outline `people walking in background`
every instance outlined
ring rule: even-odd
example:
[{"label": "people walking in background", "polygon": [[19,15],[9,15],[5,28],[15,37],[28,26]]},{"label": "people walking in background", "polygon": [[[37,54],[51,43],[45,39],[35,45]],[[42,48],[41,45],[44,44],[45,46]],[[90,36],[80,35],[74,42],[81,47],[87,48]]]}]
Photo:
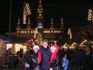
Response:
[{"label": "people walking in background", "polygon": [[20,49],[17,53],[18,57],[20,62],[22,62],[23,54],[23,49],[21,47]]},{"label": "people walking in background", "polygon": [[7,51],[6,56],[7,54],[7,59],[6,57],[7,61],[7,64],[9,69],[13,69],[17,68],[17,66],[19,62],[18,56],[14,54],[13,55],[12,48],[9,48]]}]

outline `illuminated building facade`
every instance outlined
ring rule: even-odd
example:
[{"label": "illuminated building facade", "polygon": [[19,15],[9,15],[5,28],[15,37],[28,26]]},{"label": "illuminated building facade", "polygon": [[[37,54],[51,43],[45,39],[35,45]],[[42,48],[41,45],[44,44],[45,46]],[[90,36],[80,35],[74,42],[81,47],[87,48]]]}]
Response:
[{"label": "illuminated building facade", "polygon": [[[36,20],[37,25],[34,29],[32,28],[31,27],[32,22],[31,21],[30,17],[32,13],[30,8],[29,3],[24,3],[23,10],[23,23],[19,22],[21,21],[19,17],[18,20],[17,25],[16,32],[12,33],[14,32],[10,33],[11,37],[13,37],[14,39],[14,37],[19,39],[26,40],[33,38],[34,38],[38,37],[34,35],[41,34],[44,39],[55,40],[56,40],[61,37],[61,35],[64,31],[64,23],[63,16],[60,20],[60,27],[59,28],[55,28],[54,25],[54,20],[52,16],[50,20],[49,19],[50,23],[50,28],[45,28],[44,25],[44,21],[43,10],[44,10],[42,5],[42,1],[40,0],[38,0],[37,16],[37,18],[36,16],[37,20],[37,22]],[[26,25],[28,26],[25,28],[21,28],[21,24]]]}]

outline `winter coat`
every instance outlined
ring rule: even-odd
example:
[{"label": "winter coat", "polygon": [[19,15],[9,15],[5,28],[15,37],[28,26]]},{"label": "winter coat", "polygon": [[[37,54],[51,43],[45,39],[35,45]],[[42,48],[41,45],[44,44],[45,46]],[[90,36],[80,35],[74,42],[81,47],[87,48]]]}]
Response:
[{"label": "winter coat", "polygon": [[50,48],[47,48],[41,47],[40,51],[41,53],[41,70],[48,70],[49,68],[49,63],[51,55]]},{"label": "winter coat", "polygon": [[38,58],[38,54],[36,54],[32,51],[29,51],[25,54],[24,59],[24,60],[28,67],[27,66],[28,69],[26,70],[41,70],[39,69]]},{"label": "winter coat", "polygon": [[59,59],[58,58],[54,60],[53,60],[50,65],[50,69],[51,68],[54,70],[60,70],[59,63]]},{"label": "winter coat", "polygon": [[54,45],[52,46],[56,48],[55,52],[51,54],[50,63],[49,61],[50,65],[50,68],[54,70],[59,70],[59,58],[58,54],[59,48],[58,50],[58,45]]}]

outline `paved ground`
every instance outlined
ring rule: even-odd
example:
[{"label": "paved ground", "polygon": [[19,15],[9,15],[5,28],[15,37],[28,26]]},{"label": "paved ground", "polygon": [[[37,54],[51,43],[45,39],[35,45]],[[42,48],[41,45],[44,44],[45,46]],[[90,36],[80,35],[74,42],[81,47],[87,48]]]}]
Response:
[{"label": "paved ground", "polygon": [[4,57],[0,57],[0,70],[24,70],[24,65],[21,63],[18,64],[17,68],[13,69],[8,69],[8,66],[3,64],[5,64],[5,58]]},{"label": "paved ground", "polygon": [[25,70],[23,64],[20,64],[16,67],[18,68],[14,68],[10,69],[6,67],[8,66],[3,66],[3,68],[0,68],[0,70]]}]

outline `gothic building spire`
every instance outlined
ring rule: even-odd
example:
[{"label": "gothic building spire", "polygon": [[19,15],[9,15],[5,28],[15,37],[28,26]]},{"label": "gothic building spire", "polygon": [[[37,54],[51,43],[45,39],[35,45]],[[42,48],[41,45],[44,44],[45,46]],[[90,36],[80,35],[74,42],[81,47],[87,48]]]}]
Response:
[{"label": "gothic building spire", "polygon": [[27,23],[27,29],[30,29],[30,23],[31,25],[30,18],[29,16],[28,19],[28,23],[27,21],[28,25]]},{"label": "gothic building spire", "polygon": [[37,28],[42,29],[43,27],[43,12],[42,1],[40,0],[37,1],[40,3],[38,3],[37,16]]},{"label": "gothic building spire", "polygon": [[17,25],[17,29],[16,27],[17,32],[18,34],[21,28],[20,27],[20,18],[18,18]]},{"label": "gothic building spire", "polygon": [[20,18],[18,18],[17,27],[18,28],[20,29]]},{"label": "gothic building spire", "polygon": [[91,9],[89,9],[88,12],[88,21],[92,21],[92,18],[93,14],[92,16],[93,10]]},{"label": "gothic building spire", "polygon": [[23,24],[26,24],[27,16],[32,14],[31,13],[31,12],[29,3],[24,3],[23,12]]},{"label": "gothic building spire", "polygon": [[42,1],[40,0],[39,1],[37,12],[37,17],[38,19],[42,19],[43,17],[43,12]]},{"label": "gothic building spire", "polygon": [[63,28],[64,24],[64,20],[62,16],[61,20],[60,25],[61,23],[61,28]]},{"label": "gothic building spire", "polygon": [[54,28],[53,25],[54,25],[54,21],[52,17],[51,16],[50,26],[51,24],[50,28]]}]

